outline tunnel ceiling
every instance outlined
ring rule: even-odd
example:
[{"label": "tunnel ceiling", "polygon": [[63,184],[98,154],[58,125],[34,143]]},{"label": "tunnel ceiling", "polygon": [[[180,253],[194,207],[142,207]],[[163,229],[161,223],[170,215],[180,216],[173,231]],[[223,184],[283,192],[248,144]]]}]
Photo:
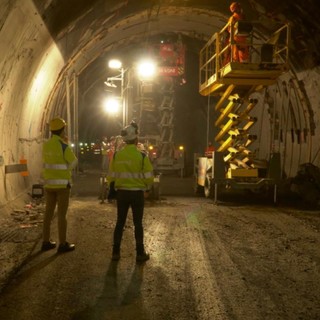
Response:
[{"label": "tunnel ceiling", "polygon": [[[94,98],[101,89],[106,78],[107,69],[106,64],[109,58],[115,55],[129,65],[142,52],[149,43],[160,37],[168,37],[172,35],[182,35],[184,41],[187,45],[187,51],[198,53],[201,47],[211,36],[225,25],[230,14],[229,7],[232,1],[210,0],[165,0],[161,1],[141,0],[47,0],[33,0],[35,6],[53,39],[57,45],[65,61],[65,71],[76,72],[79,76],[79,86],[81,94],[87,95],[88,104],[95,104]],[[317,66],[320,61],[319,47],[320,43],[319,29],[320,11],[316,0],[295,1],[281,0],[243,0],[241,3],[247,19],[255,22],[260,35],[266,38],[281,25],[290,22],[292,27],[291,68],[294,73]],[[197,59],[197,55],[192,58]]]},{"label": "tunnel ceiling", "polygon": [[[67,0],[33,0],[37,9],[53,38],[59,46],[66,62],[73,58],[73,63],[82,57],[86,61],[80,69],[84,69],[108,51],[121,48],[126,52],[144,43],[157,34],[174,33],[180,33],[192,39],[205,40],[223,25],[230,14],[229,7],[231,1],[211,0],[165,0],[161,1],[141,0],[124,1],[114,0]],[[320,40],[319,31],[320,12],[317,0],[294,1],[276,0],[263,1],[243,0],[241,3],[248,20],[259,21],[262,33],[270,33],[278,23],[292,22],[294,62],[297,69],[304,69],[319,64],[320,60],[318,50]],[[109,39],[104,42],[103,39]]]}]

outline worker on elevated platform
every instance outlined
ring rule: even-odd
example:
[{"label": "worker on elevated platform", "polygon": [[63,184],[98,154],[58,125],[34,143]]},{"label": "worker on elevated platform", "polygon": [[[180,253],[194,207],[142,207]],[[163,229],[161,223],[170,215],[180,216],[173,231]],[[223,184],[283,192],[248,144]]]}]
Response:
[{"label": "worker on elevated platform", "polygon": [[[227,41],[227,46],[231,41],[231,34],[233,34],[233,42],[236,42],[231,46],[232,60],[234,62],[249,62],[249,47],[247,44],[247,36],[237,34],[236,29],[236,23],[241,20],[246,20],[240,3],[238,2],[233,2],[230,6],[230,10],[232,14],[228,21],[229,26],[228,27],[228,31],[229,35]],[[228,51],[225,57],[225,64],[230,63],[230,51]]]},{"label": "worker on elevated platform", "polygon": [[208,145],[205,151],[205,156],[209,158],[212,158],[212,154],[214,150],[215,152],[215,149],[212,143],[213,142],[208,142]]}]

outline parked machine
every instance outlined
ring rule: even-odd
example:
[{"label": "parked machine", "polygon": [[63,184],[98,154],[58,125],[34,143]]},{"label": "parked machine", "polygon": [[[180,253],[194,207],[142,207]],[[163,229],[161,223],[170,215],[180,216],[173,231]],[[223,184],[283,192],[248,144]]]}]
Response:
[{"label": "parked machine", "polygon": [[[258,160],[250,147],[258,137],[250,133],[251,129],[258,120],[250,115],[258,101],[251,97],[253,93],[276,82],[277,78],[288,69],[288,64],[290,29],[290,25],[284,25],[272,35],[268,41],[262,41],[256,33],[254,24],[244,21],[239,21],[231,27],[229,22],[223,29],[212,36],[200,52],[200,76],[199,91],[201,95],[206,96],[212,95],[218,97],[218,101],[215,106],[215,111],[220,113],[214,123],[218,131],[214,141],[218,146],[210,156],[195,155],[194,164],[195,185],[196,192],[203,192],[207,198],[213,196],[216,203],[219,188],[249,189],[257,191],[273,188],[273,199],[276,203],[277,191],[277,184],[281,178],[280,163],[280,153],[271,154],[270,159]],[[245,62],[235,61],[233,52],[239,44],[235,40],[237,36],[245,37],[246,42],[240,44],[249,48],[249,59]],[[226,41],[225,36],[228,29],[230,33],[230,40]]]}]

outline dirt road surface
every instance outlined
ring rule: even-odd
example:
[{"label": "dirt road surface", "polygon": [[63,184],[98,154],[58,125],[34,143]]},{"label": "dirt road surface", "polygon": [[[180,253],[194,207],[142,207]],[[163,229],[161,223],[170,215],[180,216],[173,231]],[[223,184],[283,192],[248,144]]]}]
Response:
[{"label": "dirt road surface", "polygon": [[[39,251],[41,242],[36,242],[30,256],[2,291],[0,297],[0,319],[11,320],[105,320],[211,320],[215,319],[264,320],[288,319],[293,320],[315,320],[320,318],[320,211],[311,211],[288,207],[244,202],[222,202],[215,206],[211,200],[192,196],[191,179],[164,178],[164,189],[161,201],[150,201],[146,204],[144,221],[146,246],[152,258],[144,264],[137,264],[135,260],[133,225],[130,214],[124,233],[120,262],[111,262],[112,235],[116,217],[116,204],[100,204],[96,194],[95,179],[89,183],[85,175],[80,180],[72,198],[69,214],[68,240],[77,243],[75,252],[57,255],[55,250],[43,253]],[[53,223],[53,237],[57,238],[56,223]]]}]

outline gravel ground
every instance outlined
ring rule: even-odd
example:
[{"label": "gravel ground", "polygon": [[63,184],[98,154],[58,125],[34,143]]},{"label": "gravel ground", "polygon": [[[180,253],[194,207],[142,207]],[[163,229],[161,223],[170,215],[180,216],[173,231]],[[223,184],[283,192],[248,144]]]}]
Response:
[{"label": "gravel ground", "polygon": [[[147,319],[161,320],[208,319],[291,319],[320,319],[320,249],[320,212],[284,206],[243,202],[221,202],[217,206],[210,200],[192,196],[192,180],[173,177],[164,180],[161,201],[147,201],[144,220],[146,245],[152,257],[146,264],[136,264],[132,220],[130,215],[125,229],[120,262],[111,262],[112,235],[116,216],[115,204],[101,203],[97,197],[96,176],[82,176],[78,181],[72,197],[69,215],[69,240],[76,242],[76,251],[60,255],[53,251],[40,253],[41,220],[43,205],[39,204],[27,214],[18,211],[8,216],[8,226],[1,225],[1,266],[8,264],[9,278],[1,292],[0,319],[12,320],[27,319],[87,319]],[[167,194],[170,186],[178,191]],[[52,235],[56,235],[55,223]],[[3,278],[3,266],[0,272]]]}]

